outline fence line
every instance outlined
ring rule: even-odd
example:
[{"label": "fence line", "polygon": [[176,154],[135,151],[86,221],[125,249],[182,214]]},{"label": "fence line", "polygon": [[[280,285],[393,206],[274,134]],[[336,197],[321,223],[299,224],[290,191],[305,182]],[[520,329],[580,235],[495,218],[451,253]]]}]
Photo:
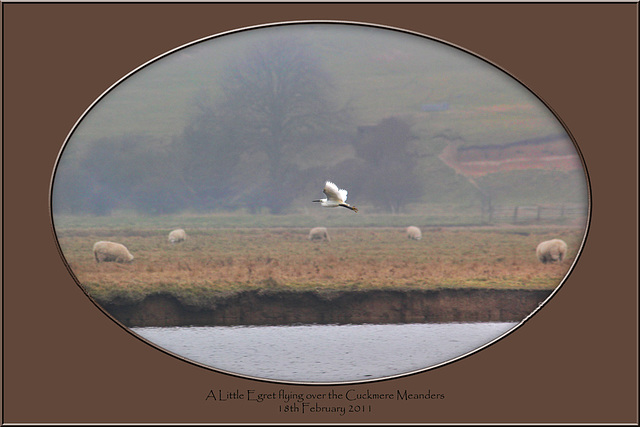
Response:
[{"label": "fence line", "polygon": [[485,218],[490,222],[509,222],[513,223],[526,222],[543,222],[554,221],[584,217],[587,215],[587,208],[582,206],[560,205],[553,206],[537,205],[518,205],[514,206],[490,206],[483,214],[483,221]]}]

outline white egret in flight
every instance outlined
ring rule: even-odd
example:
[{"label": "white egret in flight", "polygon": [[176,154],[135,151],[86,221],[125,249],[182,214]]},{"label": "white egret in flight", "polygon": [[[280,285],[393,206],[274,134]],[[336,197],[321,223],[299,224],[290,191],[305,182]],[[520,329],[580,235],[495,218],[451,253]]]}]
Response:
[{"label": "white egret in flight", "polygon": [[333,182],[327,181],[323,190],[323,192],[327,197],[323,199],[314,200],[311,202],[319,202],[322,206],[327,207],[336,207],[341,206],[352,210],[357,213],[359,209],[346,203],[347,195],[347,191],[343,189],[339,189]]}]

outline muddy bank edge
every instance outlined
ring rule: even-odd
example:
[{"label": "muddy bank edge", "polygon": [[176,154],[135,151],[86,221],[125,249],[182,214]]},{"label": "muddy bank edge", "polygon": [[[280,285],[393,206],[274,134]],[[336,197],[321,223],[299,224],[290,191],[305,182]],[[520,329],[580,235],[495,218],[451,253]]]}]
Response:
[{"label": "muddy bank edge", "polygon": [[518,322],[524,319],[549,297],[553,290],[440,289],[441,290],[310,291],[281,291],[259,290],[242,291],[219,299],[207,307],[184,304],[174,296],[166,294],[149,295],[140,302],[103,303],[96,301],[107,313],[127,327],[142,326],[212,326],[257,325],[398,323],[481,322]]}]

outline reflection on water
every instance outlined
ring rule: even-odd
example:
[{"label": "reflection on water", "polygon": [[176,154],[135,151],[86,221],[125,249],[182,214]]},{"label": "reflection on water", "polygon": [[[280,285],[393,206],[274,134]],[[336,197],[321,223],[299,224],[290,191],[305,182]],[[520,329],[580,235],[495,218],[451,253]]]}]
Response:
[{"label": "reflection on water", "polygon": [[267,326],[205,327],[136,327],[131,330],[160,347],[185,358],[221,370],[256,378],[297,382],[345,382],[381,378],[428,368],[466,354],[484,345],[515,327],[517,323],[502,323],[395,324]]}]

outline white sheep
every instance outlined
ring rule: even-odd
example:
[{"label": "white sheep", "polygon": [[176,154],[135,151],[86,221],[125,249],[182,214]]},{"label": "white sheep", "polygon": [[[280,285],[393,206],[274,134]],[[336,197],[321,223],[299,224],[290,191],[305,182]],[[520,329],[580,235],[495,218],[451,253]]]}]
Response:
[{"label": "white sheep", "polygon": [[422,236],[421,230],[417,227],[413,226],[409,226],[406,230],[407,237],[410,239],[417,240],[421,240]]},{"label": "white sheep", "polygon": [[135,258],[123,244],[107,241],[99,241],[94,244],[93,249],[94,255],[97,263],[102,262],[110,262],[129,263]]},{"label": "white sheep", "polygon": [[566,257],[567,251],[567,244],[563,240],[557,239],[551,239],[553,240],[544,241],[539,244],[536,249],[536,254],[540,262],[544,263],[544,264],[552,262],[561,262]]},{"label": "white sheep", "polygon": [[171,231],[168,236],[168,241],[171,243],[176,243],[181,242],[186,240],[187,238],[186,232],[182,229],[176,229],[172,231]]},{"label": "white sheep", "polygon": [[326,227],[315,227],[310,230],[308,238],[313,241],[314,240],[323,240],[330,241],[330,238]]}]

